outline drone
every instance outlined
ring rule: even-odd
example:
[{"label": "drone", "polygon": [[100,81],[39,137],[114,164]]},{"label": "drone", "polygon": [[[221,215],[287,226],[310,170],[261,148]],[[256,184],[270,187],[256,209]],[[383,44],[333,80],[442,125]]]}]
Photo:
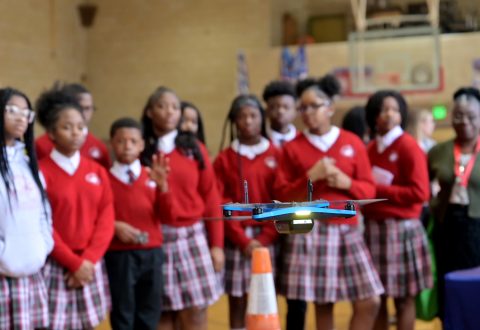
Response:
[{"label": "drone", "polygon": [[[385,199],[345,200],[342,201],[312,200],[313,194],[313,183],[308,179],[307,188],[307,193],[308,201],[304,202],[280,202],[275,200],[271,203],[249,203],[248,190],[248,185],[247,181],[243,181],[244,195],[244,203],[229,203],[222,205],[224,219],[239,220],[252,219],[259,222],[273,221],[277,232],[284,234],[299,234],[311,232],[314,224],[314,220],[325,220],[331,218],[349,218],[356,215],[356,205],[364,205],[376,202],[384,201]],[[233,216],[234,211],[250,212],[252,216]],[[345,204],[344,209],[339,209],[329,208],[333,204]]]}]

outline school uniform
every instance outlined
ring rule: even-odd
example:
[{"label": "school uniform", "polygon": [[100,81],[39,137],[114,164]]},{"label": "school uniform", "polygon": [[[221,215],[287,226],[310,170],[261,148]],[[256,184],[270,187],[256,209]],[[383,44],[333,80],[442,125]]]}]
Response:
[{"label": "school uniform", "polygon": [[28,164],[28,159],[25,155],[25,145],[17,141],[14,146],[6,146],[6,155],[12,176],[10,199],[7,198],[7,190],[4,181],[0,179],[0,212],[2,216],[0,222],[0,281],[0,329],[22,329],[45,328],[49,325],[47,291],[40,271],[53,247],[50,209],[47,201],[42,199],[41,193],[35,182]]},{"label": "school uniform", "polygon": [[[223,196],[223,203],[234,202],[244,202],[243,180],[247,180],[249,188],[249,202],[263,203],[273,201],[273,184],[275,177],[277,165],[278,150],[264,137],[257,145],[249,146],[240,144],[238,140],[234,140],[230,147],[220,153],[213,164],[220,192]],[[255,239],[270,250],[270,256],[274,266],[275,254],[274,243],[278,237],[276,230],[272,222],[262,223],[253,220],[237,221],[227,221],[225,223],[225,256],[226,260],[225,267],[225,290],[227,294],[237,297],[241,297],[248,293],[251,275],[251,258],[244,256],[243,252],[251,240]]]},{"label": "school uniform", "polygon": [[288,129],[286,133],[282,133],[274,130],[272,129],[270,132],[270,139],[274,146],[278,148],[281,148],[284,144],[289,142],[293,140],[298,134],[296,127],[292,124],[288,124]]},{"label": "school uniform", "polygon": [[178,133],[176,130],[158,139],[158,151],[169,157],[171,170],[168,177],[168,182],[172,197],[172,210],[162,223],[164,259],[163,270],[164,281],[163,306],[162,311],[178,311],[192,307],[206,307],[216,302],[223,292],[221,284],[214,271],[210,253],[209,247],[218,247],[223,248],[224,231],[222,221],[208,221],[204,224],[201,219],[205,217],[221,217],[221,199],[217,189],[213,170],[205,146],[198,141],[205,163],[205,169],[200,169],[197,161],[189,155],[176,148],[175,139]]},{"label": "school uniform", "polygon": [[[80,150],[81,155],[94,160],[108,170],[111,166],[111,162],[108,150],[105,144],[91,133],[87,129],[87,133],[85,141]],[[50,138],[47,133],[45,133],[36,139],[35,144],[36,148],[37,158],[40,160],[50,155],[54,147],[53,141]]]},{"label": "school uniform", "polygon": [[141,231],[142,235],[136,244],[124,244],[115,235],[110,245],[109,250],[105,256],[112,298],[112,310],[110,316],[110,322],[113,329],[156,329],[161,313],[162,284],[163,280],[162,269],[162,236],[160,224],[163,212],[167,212],[171,202],[168,193],[161,193],[154,182],[150,179],[146,169],[141,166],[140,161],[137,160],[128,165],[115,162],[110,171],[110,181],[114,197],[115,219],[127,223]]},{"label": "school uniform", "polygon": [[[46,188],[49,199],[52,205],[54,236],[55,245],[51,255],[45,266],[43,271],[49,295],[50,317],[50,329],[68,329],[93,328],[101,322],[110,308],[111,303],[107,275],[104,263],[102,259],[112,239],[114,228],[114,214],[112,194],[108,175],[104,168],[93,161],[76,153],[70,158],[63,155],[54,149],[49,157],[40,160],[40,167],[46,182]],[[84,260],[90,260],[95,266],[95,272],[93,281],[78,289],[71,289],[67,287],[65,279],[67,272],[72,273],[78,270]]]},{"label": "school uniform", "polygon": [[[374,268],[369,252],[358,229],[357,217],[350,218],[333,218],[323,221],[316,221],[311,233],[303,235],[288,235],[279,292],[289,299],[310,301],[320,304],[332,303],[342,300],[362,300],[382,294],[383,288],[377,273]],[[370,171],[365,170],[369,164],[367,154],[362,141],[353,134],[333,126],[329,132],[321,136],[313,135],[305,131],[284,147],[280,168],[275,187],[284,200],[305,201],[307,194],[307,172],[316,162],[324,157],[332,157],[335,161],[335,165],[352,179],[352,186],[348,191],[331,188],[327,186],[326,180],[318,180],[314,182],[313,199],[338,200],[372,198],[375,192],[374,183]]]},{"label": "school uniform", "polygon": [[422,224],[419,219],[424,202],[429,199],[429,184],[426,157],[414,139],[397,126],[382,137],[378,137],[369,144],[368,149],[369,158],[372,165],[372,172],[376,182],[376,198],[385,198],[387,201],[366,206],[363,211],[366,220],[365,225],[365,237],[385,289],[385,294],[394,297],[414,296],[422,290],[432,286],[431,264],[425,232]]}]

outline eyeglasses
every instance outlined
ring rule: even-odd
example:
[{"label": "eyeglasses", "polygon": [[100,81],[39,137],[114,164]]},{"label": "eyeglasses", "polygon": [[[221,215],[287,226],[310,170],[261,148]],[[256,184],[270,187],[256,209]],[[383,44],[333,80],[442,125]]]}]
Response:
[{"label": "eyeglasses", "polygon": [[318,109],[324,108],[330,106],[331,103],[329,101],[325,101],[322,103],[315,103],[303,105],[299,105],[297,109],[299,112],[304,113],[311,109],[315,111],[320,110]]},{"label": "eyeglasses", "polygon": [[22,109],[19,107],[15,105],[6,105],[5,108],[5,112],[8,116],[13,117],[22,117],[26,119],[27,119],[28,123],[33,123],[33,122],[35,118],[35,112],[29,109]]},{"label": "eyeglasses", "polygon": [[477,118],[478,117],[474,115],[462,114],[457,113],[452,116],[452,122],[455,124],[459,124],[464,123],[465,119],[467,119],[467,121],[471,123],[475,121]]}]

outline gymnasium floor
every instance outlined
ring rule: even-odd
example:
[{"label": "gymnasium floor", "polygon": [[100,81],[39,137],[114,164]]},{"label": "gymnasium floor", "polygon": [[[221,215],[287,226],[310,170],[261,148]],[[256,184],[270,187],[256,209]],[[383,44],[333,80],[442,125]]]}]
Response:
[{"label": "gymnasium floor", "polygon": [[[219,301],[209,309],[209,319],[208,330],[228,330],[228,305],[226,296],[223,296]],[[351,309],[349,303],[338,303],[335,308],[335,316],[336,330],[347,330],[351,313]],[[415,328],[417,330],[441,330],[440,321],[436,320],[433,322],[427,322],[417,321]],[[307,318],[307,325],[306,329],[314,329],[314,319],[313,306],[309,306]],[[283,330],[286,307],[285,309],[285,302],[283,298],[278,297],[279,311],[282,323],[282,328]],[[106,330],[111,329],[107,321],[96,329],[99,330]],[[396,329],[392,325],[391,330]]]}]

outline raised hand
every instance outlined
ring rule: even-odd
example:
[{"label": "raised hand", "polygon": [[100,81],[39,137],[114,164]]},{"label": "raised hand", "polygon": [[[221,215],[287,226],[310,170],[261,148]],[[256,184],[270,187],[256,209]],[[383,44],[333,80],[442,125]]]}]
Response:
[{"label": "raised hand", "polygon": [[168,192],[168,175],[170,171],[169,159],[164,154],[156,155],[154,154],[152,158],[152,164],[151,168],[149,172],[150,177],[157,185],[159,189],[163,192]]}]

